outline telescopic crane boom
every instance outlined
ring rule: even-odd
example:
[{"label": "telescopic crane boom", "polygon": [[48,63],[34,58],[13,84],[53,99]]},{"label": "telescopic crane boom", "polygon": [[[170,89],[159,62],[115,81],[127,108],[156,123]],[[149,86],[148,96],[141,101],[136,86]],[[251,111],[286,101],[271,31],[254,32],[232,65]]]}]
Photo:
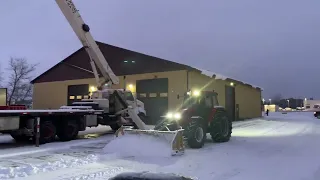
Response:
[{"label": "telescopic crane boom", "polygon": [[[98,84],[98,90],[102,90],[103,85],[106,83],[119,84],[119,78],[115,75],[98,46],[96,42],[91,35],[89,25],[85,24],[79,12],[72,1],[73,0],[56,0],[56,2],[69,23],[81,42],[85,48],[91,60],[91,64],[96,80]],[[146,125],[144,123],[134,111],[131,106],[130,108],[125,100],[118,96],[119,100],[120,101],[125,104],[123,108],[126,108],[127,112],[136,125],[141,129],[146,129]],[[95,64],[97,65],[103,77],[103,82],[99,82],[99,76]]]},{"label": "telescopic crane boom", "polygon": [[[99,89],[106,83],[119,84],[119,79],[114,73],[110,67],[101,51],[98,46],[96,42],[91,35],[89,25],[85,24],[82,18],[74,4],[71,0],[56,0],[56,2],[69,23],[81,42],[83,46],[86,50],[90,58],[91,62],[92,69],[94,73]],[[95,64],[97,65],[103,77],[103,82],[99,82],[99,76]]]},{"label": "telescopic crane boom", "polygon": [[[56,0],[57,4],[81,42],[86,50],[90,58],[92,69],[99,89],[100,95],[103,93],[102,88],[105,83],[119,84],[119,79],[114,73],[110,67],[95,41],[91,35],[89,26],[85,24],[79,13],[72,0]],[[145,134],[159,137],[166,140],[170,143],[171,150],[173,155],[175,154],[184,153],[183,136],[182,136],[184,130],[180,129],[175,131],[162,131],[148,130],[147,126],[140,118],[130,105],[129,107],[124,98],[119,95],[119,91],[114,90],[113,94],[115,95],[116,100],[110,103],[108,98],[108,105],[104,104],[104,106],[110,106],[107,109],[117,110],[117,112],[112,112],[111,116],[117,117],[125,111],[126,111],[129,116],[138,128],[140,130],[126,129],[122,126],[117,130],[116,135],[123,134],[141,134]],[[95,64],[97,65],[103,77],[103,82],[101,82]],[[105,90],[111,92],[111,90],[107,89]]]}]

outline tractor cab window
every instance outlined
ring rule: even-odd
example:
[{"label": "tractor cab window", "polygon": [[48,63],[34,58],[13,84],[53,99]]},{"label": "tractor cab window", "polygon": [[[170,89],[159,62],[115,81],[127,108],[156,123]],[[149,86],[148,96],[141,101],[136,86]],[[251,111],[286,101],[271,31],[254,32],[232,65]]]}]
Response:
[{"label": "tractor cab window", "polygon": [[202,103],[202,100],[199,98],[198,98],[191,96],[185,96],[183,102],[182,108],[188,108],[194,105],[197,105],[198,103],[198,105]]},{"label": "tractor cab window", "polygon": [[213,106],[212,102],[213,104],[213,102],[211,98],[211,96],[206,96],[204,99],[205,106],[208,108],[212,108]]},{"label": "tractor cab window", "polygon": [[213,106],[219,106],[219,102],[218,101],[217,96],[212,96]]}]

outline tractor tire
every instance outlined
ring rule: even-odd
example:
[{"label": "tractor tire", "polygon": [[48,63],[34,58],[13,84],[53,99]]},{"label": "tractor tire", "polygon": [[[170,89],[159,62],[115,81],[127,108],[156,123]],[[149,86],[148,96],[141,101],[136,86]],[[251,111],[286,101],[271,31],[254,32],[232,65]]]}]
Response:
[{"label": "tractor tire", "polygon": [[62,141],[68,141],[76,139],[78,135],[79,131],[79,125],[78,125],[76,120],[72,120],[68,121],[63,121],[59,126],[57,133],[57,135],[61,142]]},{"label": "tractor tire", "polygon": [[192,120],[185,129],[185,136],[187,139],[188,147],[198,149],[203,147],[206,140],[206,132],[207,128],[206,123],[204,123],[202,118],[194,118],[196,119],[192,119]]},{"label": "tractor tire", "polygon": [[30,136],[22,135],[17,135],[13,133],[10,133],[11,137],[17,142],[27,142],[32,138]]},{"label": "tractor tire", "polygon": [[213,120],[210,125],[210,133],[211,137],[214,142],[227,142],[230,140],[232,132],[232,122],[230,118],[228,116],[225,110],[217,110]]},{"label": "tractor tire", "polygon": [[[39,144],[44,144],[52,142],[55,140],[56,134],[57,133],[55,125],[50,121],[43,121],[41,122],[40,123],[40,131]],[[33,137],[33,141],[36,141],[36,126],[34,132],[35,132]]]},{"label": "tractor tire", "polygon": [[117,131],[121,126],[116,123],[114,124],[109,125],[110,127],[113,131]]}]

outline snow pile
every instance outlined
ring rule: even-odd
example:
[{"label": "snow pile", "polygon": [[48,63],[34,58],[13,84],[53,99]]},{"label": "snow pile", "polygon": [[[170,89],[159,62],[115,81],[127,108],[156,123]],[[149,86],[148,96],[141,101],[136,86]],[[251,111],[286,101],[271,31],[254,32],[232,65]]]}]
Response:
[{"label": "snow pile", "polygon": [[53,162],[49,162],[42,164],[23,164],[22,166],[14,167],[0,167],[0,179],[7,179],[20,177],[24,177],[43,172],[53,171],[64,168],[70,168],[79,166],[91,163],[97,161],[98,157],[94,155],[90,155],[86,157],[81,159],[68,159],[70,160],[61,159],[58,161]]},{"label": "snow pile", "polygon": [[224,76],[220,74],[215,74],[215,79],[221,80],[225,80],[229,77]]},{"label": "snow pile", "polygon": [[171,146],[170,142],[169,142],[164,139],[159,138],[161,137],[155,137],[151,135],[139,134],[134,135],[130,134],[127,134],[116,138],[105,146],[103,150],[104,153],[113,154],[114,154],[127,157],[128,156],[141,157],[171,157]]},{"label": "snow pile", "polygon": [[[198,68],[194,68],[196,69],[202,72],[200,73],[204,75],[205,75],[211,78],[214,76],[215,76],[215,79],[220,80],[225,80],[229,78],[230,79],[232,79],[237,80],[234,78],[225,76],[214,72]],[[244,84],[251,86],[254,88],[258,88],[262,90],[264,89],[258,86],[254,85],[253,85],[249,83],[242,81],[238,80]]]}]

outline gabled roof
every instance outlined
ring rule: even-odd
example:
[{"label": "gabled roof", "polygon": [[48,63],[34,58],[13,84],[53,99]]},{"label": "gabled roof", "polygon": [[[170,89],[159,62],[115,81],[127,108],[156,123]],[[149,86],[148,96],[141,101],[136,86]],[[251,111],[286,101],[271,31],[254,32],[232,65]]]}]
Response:
[{"label": "gabled roof", "polygon": [[[107,44],[97,42],[100,49],[108,61],[108,63],[116,75],[119,76],[135,74],[139,74],[157,72],[173,71],[180,70],[193,69],[192,67],[185,65],[151,56],[121,48]],[[90,61],[89,57],[84,48],[81,48],[74,53],[54,66],[31,81],[31,83],[35,83],[57,81],[91,78],[94,76],[91,71]],[[79,71],[80,68],[83,71]],[[99,70],[99,74],[101,74]]]},{"label": "gabled roof", "polygon": [[[116,75],[119,76],[148,73],[159,72],[182,70],[191,70],[200,72],[200,73],[213,78],[223,80],[232,81],[250,86],[262,90],[262,88],[231,78],[209,71],[174,62],[163,59],[140,53],[118,47],[111,45],[103,43],[97,41],[98,46],[108,61],[108,63]],[[81,48],[54,66],[31,81],[32,84],[35,83],[59,81],[81,79],[92,78],[94,77],[91,68],[90,63],[90,59],[87,53],[84,48]],[[101,74],[99,70],[98,68],[98,73]]]}]

